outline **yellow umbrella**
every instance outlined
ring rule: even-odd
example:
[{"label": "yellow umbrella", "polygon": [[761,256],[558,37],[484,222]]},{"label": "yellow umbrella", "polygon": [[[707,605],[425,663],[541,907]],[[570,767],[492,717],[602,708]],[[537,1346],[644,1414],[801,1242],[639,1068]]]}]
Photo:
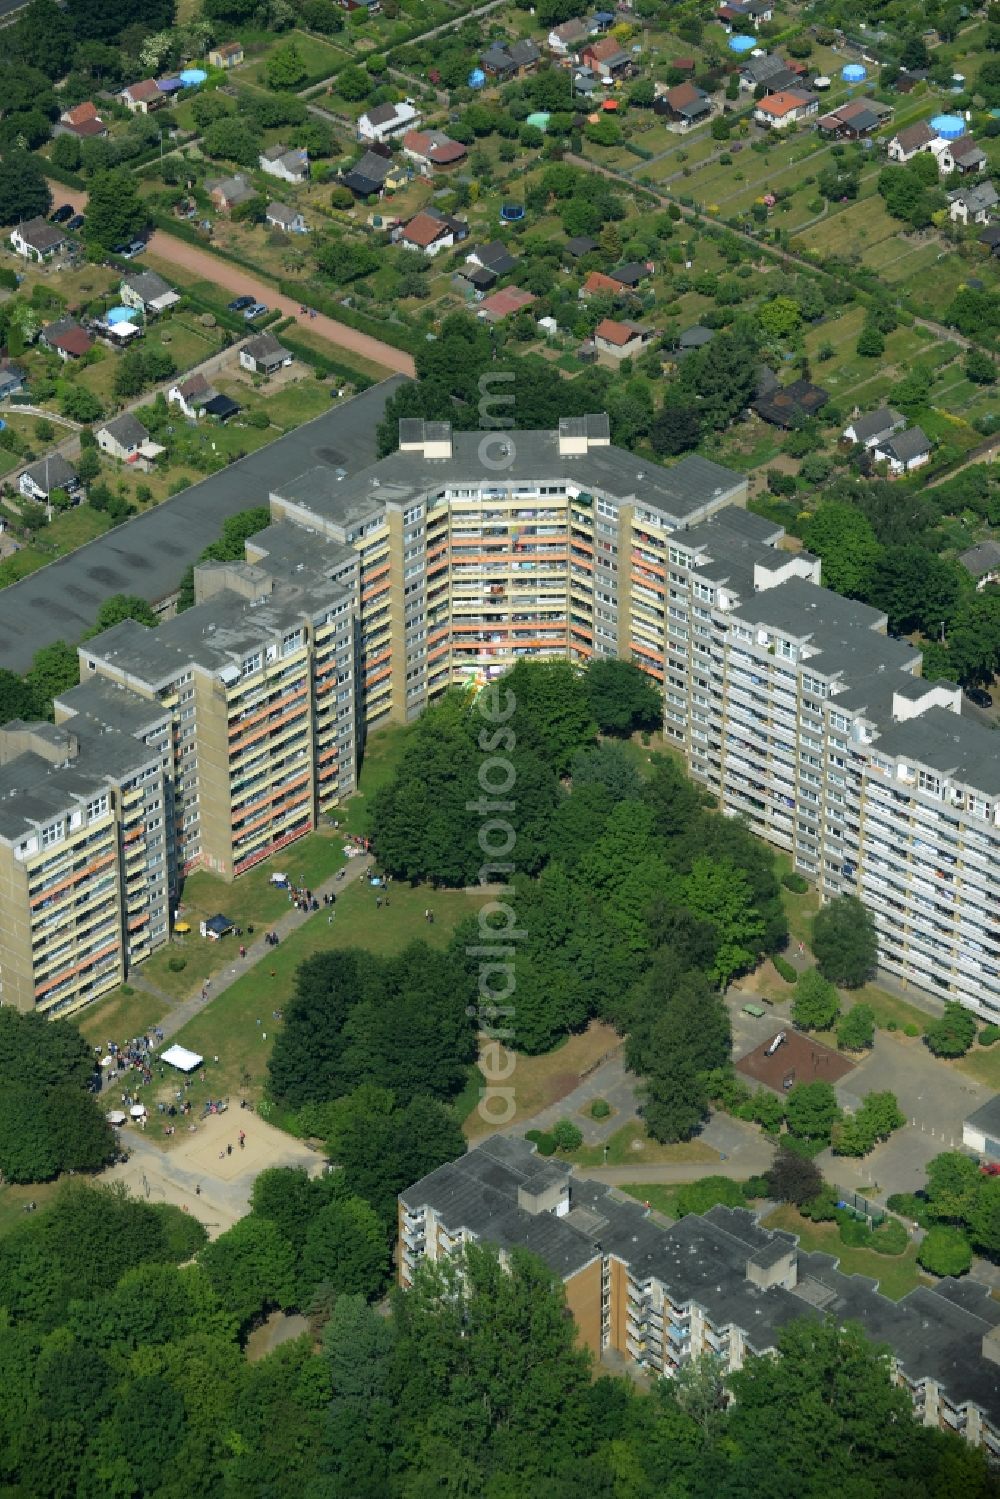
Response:
[{"label": "yellow umbrella", "polygon": [[176,922],[174,928],[175,932],[183,934],[189,933],[191,929],[190,925],[186,922]]}]

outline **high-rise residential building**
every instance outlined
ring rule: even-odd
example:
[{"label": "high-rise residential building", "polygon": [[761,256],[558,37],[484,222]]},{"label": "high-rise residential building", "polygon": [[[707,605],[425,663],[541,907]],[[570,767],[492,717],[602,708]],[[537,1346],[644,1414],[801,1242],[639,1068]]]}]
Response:
[{"label": "high-rise residential building", "polygon": [[[988,878],[1000,852],[1000,774],[990,732],[964,715],[958,687],[921,680],[919,651],[888,636],[885,615],[823,589],[818,559],[786,543],[781,528],[746,510],[746,478],[693,454],[664,469],[611,445],[606,415],[564,419],[556,431],[453,431],[448,423],[403,420],[398,451],[356,474],[323,465],[279,484],[270,495],[271,524],[247,543],[245,561],[198,566],[195,607],[152,629],[126,621],[80,647],[81,683],[56,703],[56,719],[86,761],[96,735],[119,735],[130,756],[156,750],[162,783],[158,879],[138,878],[146,841],[117,834],[114,901],[120,912],[115,961],[51,999],[50,974],[18,937],[0,957],[1,997],[65,1013],[110,986],[168,935],[171,910],[184,874],[199,866],[233,879],[308,830],[352,788],[369,728],[412,719],[450,685],[489,680],[523,657],[632,659],[663,687],[665,731],[727,814],[743,814],[757,833],[788,853],[824,896],[856,892],[875,914],[885,968],[944,998],[956,998],[989,1019],[1000,1018],[1000,919]],[[0,806],[14,828],[8,851],[0,822],[0,862],[44,829],[27,788],[56,779],[63,757],[37,751],[47,730],[10,726]],[[29,896],[10,880],[0,904],[0,930],[29,931]],[[59,951],[70,938],[62,906],[46,927]],[[127,790],[108,778],[109,807],[120,827]]]},{"label": "high-rise residential building", "polygon": [[421,1261],[440,1262],[470,1244],[493,1245],[506,1266],[517,1249],[539,1255],[562,1285],[581,1340],[598,1357],[609,1350],[657,1374],[671,1376],[688,1358],[711,1353],[724,1373],[741,1368],[748,1355],[775,1351],[782,1327],[803,1317],[835,1318],[838,1324],[858,1323],[874,1341],[890,1347],[893,1378],[910,1396],[923,1423],[960,1434],[1000,1462],[1000,1307],[985,1285],[948,1278],[892,1302],[867,1277],[842,1274],[830,1255],[802,1251],[794,1234],[764,1229],[748,1210],[717,1207],[704,1215],[688,1215],[668,1228],[636,1201],[611,1188],[574,1176],[569,1165],[539,1158],[529,1141],[495,1135],[453,1162],[440,1167],[399,1195],[397,1278],[408,1288]]}]

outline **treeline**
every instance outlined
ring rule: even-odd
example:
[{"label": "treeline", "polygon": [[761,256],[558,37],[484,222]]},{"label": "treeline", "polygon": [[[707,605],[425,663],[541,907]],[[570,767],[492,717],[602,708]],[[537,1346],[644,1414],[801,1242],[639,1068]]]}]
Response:
[{"label": "treeline", "polygon": [[[578,1345],[562,1288],[540,1261],[515,1249],[505,1269],[492,1251],[470,1246],[459,1259],[420,1267],[413,1290],[377,1308],[372,1224],[334,1176],[310,1181],[299,1171],[271,1170],[257,1178],[250,1215],[209,1245],[203,1227],[176,1208],[129,1199],[123,1191],[74,1184],[0,1241],[0,1485],[13,1494],[73,1495],[75,1499],[182,1499],[205,1494],[283,1499],[405,1499],[442,1492],[508,1499],[541,1492],[565,1499],[588,1493],[616,1499],[742,1499],[743,1495],[912,1499],[985,1499],[994,1492],[983,1457],[955,1436],[918,1424],[905,1392],[891,1383],[889,1353],[868,1343],[860,1330],[814,1319],[791,1324],[780,1333],[781,1359],[748,1356],[742,1370],[725,1378],[717,1362],[699,1359],[642,1396],[625,1380],[598,1373]],[[286,1305],[307,1309],[307,1332],[253,1362],[245,1354],[249,1332],[269,1310]]]},{"label": "treeline", "polygon": [[826,488],[823,501],[804,524],[792,521],[808,548],[822,559],[824,585],[886,612],[892,634],[922,634],[923,674],[928,679],[945,677],[965,683],[989,679],[1000,665],[1000,590],[992,586],[979,593],[966,569],[946,551],[971,545],[972,534],[952,517],[968,510],[991,526],[1000,518],[1000,490],[993,465],[977,464],[930,490],[919,480],[893,483],[841,477]]},{"label": "treeline", "polygon": [[75,1025],[66,1020],[49,1020],[39,1013],[22,1014],[9,1005],[0,1007],[0,1179],[15,1183],[47,1182],[66,1170],[96,1170],[111,1160],[116,1152],[115,1139],[98,1100],[88,1088],[96,1073],[92,1052]]},{"label": "treeline", "polygon": [[[671,759],[655,755],[641,778],[633,755],[614,739],[597,740],[597,730],[621,735],[660,716],[657,688],[631,663],[607,660],[580,672],[565,662],[517,663],[498,691],[514,708],[505,724],[502,746],[510,788],[501,799],[512,845],[513,875],[497,874],[480,843],[480,830],[490,815],[480,776],[484,719],[468,695],[451,694],[416,723],[396,775],[373,799],[371,829],[377,857],[395,877],[461,887],[485,879],[505,883],[520,933],[514,961],[516,992],[510,1001],[512,1046],[538,1054],[597,1015],[628,1034],[628,1064],[645,1079],[647,1125],[660,1140],[688,1137],[708,1113],[707,1073],[729,1065],[729,1020],[718,989],[787,942],[787,930],[772,853],[737,820],[719,817]],[[463,994],[474,990],[485,924],[472,918],[455,932],[450,954],[465,968]]]}]

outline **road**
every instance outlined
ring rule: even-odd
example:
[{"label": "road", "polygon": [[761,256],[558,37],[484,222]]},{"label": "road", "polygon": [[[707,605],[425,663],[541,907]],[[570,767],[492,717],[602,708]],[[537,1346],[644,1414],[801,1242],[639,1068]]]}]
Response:
[{"label": "road", "polygon": [[[322,314],[311,318],[300,313],[300,303],[280,293],[269,279],[248,272],[209,250],[188,243],[162,230],[156,230],[149,240],[149,250],[164,260],[216,284],[235,295],[251,295],[258,301],[289,316],[338,347],[351,351],[391,372],[413,377],[415,373],[414,359],[405,352]],[[87,196],[86,191],[70,189],[50,180],[49,185],[55,203],[70,203],[77,212],[86,212]]]}]

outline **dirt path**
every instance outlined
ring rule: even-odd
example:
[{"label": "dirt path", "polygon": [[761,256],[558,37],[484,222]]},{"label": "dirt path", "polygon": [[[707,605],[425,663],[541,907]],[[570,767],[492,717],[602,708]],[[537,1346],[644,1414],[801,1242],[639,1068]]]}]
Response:
[{"label": "dirt path", "polygon": [[[300,302],[283,295],[265,278],[245,271],[221,257],[160,230],[155,230],[149,241],[149,249],[164,259],[222,287],[234,295],[252,295],[257,300],[292,317],[336,346],[349,350],[392,372],[415,377],[414,358],[405,352],[322,314],[312,318],[299,315]],[[70,189],[52,180],[48,182],[55,204],[69,203],[78,212],[85,212],[87,201],[86,191]],[[141,269],[141,261],[136,263],[136,269]]]},{"label": "dirt path", "polygon": [[391,371],[413,377],[415,373],[414,359],[409,354],[322,314],[311,317],[300,315],[300,302],[278,292],[270,282],[259,276],[249,273],[220,257],[157,229],[148,241],[150,251],[168,261],[219,285],[234,295],[249,295],[290,317],[339,347],[347,349]]}]

